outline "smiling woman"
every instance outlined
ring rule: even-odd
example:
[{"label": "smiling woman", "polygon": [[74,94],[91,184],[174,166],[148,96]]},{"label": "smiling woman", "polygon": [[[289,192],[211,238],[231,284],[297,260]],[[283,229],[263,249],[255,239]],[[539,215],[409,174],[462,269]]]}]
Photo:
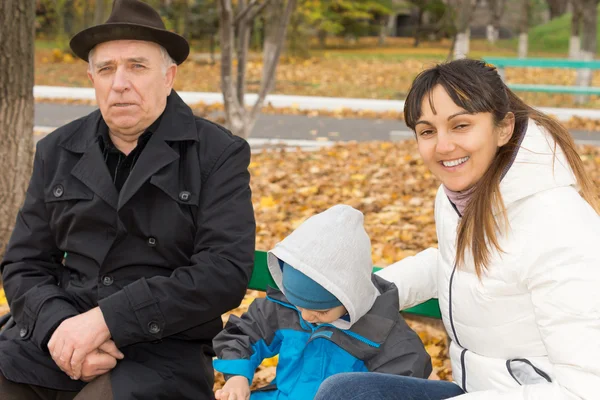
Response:
[{"label": "smiling woman", "polygon": [[527,105],[505,86],[496,69],[479,61],[466,59],[439,65],[423,72],[416,78],[405,102],[405,118],[408,126],[415,131],[419,151],[424,163],[442,182],[435,201],[435,218],[439,248],[426,250],[386,268],[377,273],[399,286],[400,309],[411,307],[434,297],[438,298],[444,324],[451,338],[450,353],[454,383],[369,374],[348,374],[335,376],[324,382],[315,399],[403,399],[519,400],[548,399],[588,400],[597,398],[597,389],[600,385],[600,347],[580,349],[580,343],[596,343],[600,332],[600,297],[596,294],[600,281],[600,252],[596,249],[600,239],[600,206],[596,188],[586,174],[569,132],[556,121]]}]

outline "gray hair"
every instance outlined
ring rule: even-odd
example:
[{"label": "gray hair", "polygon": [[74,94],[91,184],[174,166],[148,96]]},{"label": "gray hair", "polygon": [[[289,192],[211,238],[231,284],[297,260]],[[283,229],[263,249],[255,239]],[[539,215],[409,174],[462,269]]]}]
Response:
[{"label": "gray hair", "polygon": [[[165,75],[167,70],[171,65],[176,65],[176,63],[163,46],[156,44],[159,48],[162,60],[163,61],[162,66],[162,71]],[[92,74],[94,73],[93,68],[93,58],[95,54],[95,47],[89,51],[88,56],[88,69]]]}]

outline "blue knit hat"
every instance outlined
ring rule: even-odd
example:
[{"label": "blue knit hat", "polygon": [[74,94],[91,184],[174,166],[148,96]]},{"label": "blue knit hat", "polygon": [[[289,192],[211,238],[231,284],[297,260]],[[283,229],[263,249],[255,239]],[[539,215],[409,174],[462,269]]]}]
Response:
[{"label": "blue knit hat", "polygon": [[282,264],[282,281],[284,294],[289,301],[295,306],[312,310],[323,310],[333,308],[343,304],[332,294],[316,282],[295,268],[284,262],[279,262]]}]

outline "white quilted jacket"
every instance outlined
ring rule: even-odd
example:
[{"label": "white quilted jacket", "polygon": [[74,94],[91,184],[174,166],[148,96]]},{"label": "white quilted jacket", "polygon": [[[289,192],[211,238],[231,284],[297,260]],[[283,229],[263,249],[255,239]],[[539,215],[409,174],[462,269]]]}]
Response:
[{"label": "white quilted jacket", "polygon": [[577,194],[575,179],[559,147],[554,163],[552,153],[554,143],[549,134],[529,120],[529,126],[515,161],[501,183],[501,192],[508,211],[510,230],[499,240],[504,253],[495,255],[486,275],[479,282],[471,261],[463,268],[454,270],[456,234],[459,216],[440,187],[435,204],[435,219],[440,249],[429,249],[385,268],[378,274],[398,285],[401,310],[438,297],[445,327],[452,341],[450,351],[454,379],[467,393],[456,398],[462,400],[551,400],[600,399],[600,216]]}]

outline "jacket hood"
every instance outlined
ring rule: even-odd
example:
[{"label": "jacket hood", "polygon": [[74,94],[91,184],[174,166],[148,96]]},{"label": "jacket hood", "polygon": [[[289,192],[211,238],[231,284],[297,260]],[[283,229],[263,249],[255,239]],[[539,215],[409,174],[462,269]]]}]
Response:
[{"label": "jacket hood", "polygon": [[371,278],[372,273],[371,242],[363,226],[364,215],[352,207],[344,205],[337,205],[325,211],[309,218],[269,252],[267,257],[269,270],[275,282],[285,295],[282,283],[282,272],[279,260],[284,261],[316,282],[340,300],[349,313],[349,320],[339,319],[331,324],[341,329],[348,329],[371,309],[379,293]]},{"label": "jacket hood", "polygon": [[549,133],[542,127],[537,125],[535,121],[530,119],[523,139],[514,162],[500,183],[500,189],[505,206],[548,189],[576,185],[576,179],[562,150]]}]

